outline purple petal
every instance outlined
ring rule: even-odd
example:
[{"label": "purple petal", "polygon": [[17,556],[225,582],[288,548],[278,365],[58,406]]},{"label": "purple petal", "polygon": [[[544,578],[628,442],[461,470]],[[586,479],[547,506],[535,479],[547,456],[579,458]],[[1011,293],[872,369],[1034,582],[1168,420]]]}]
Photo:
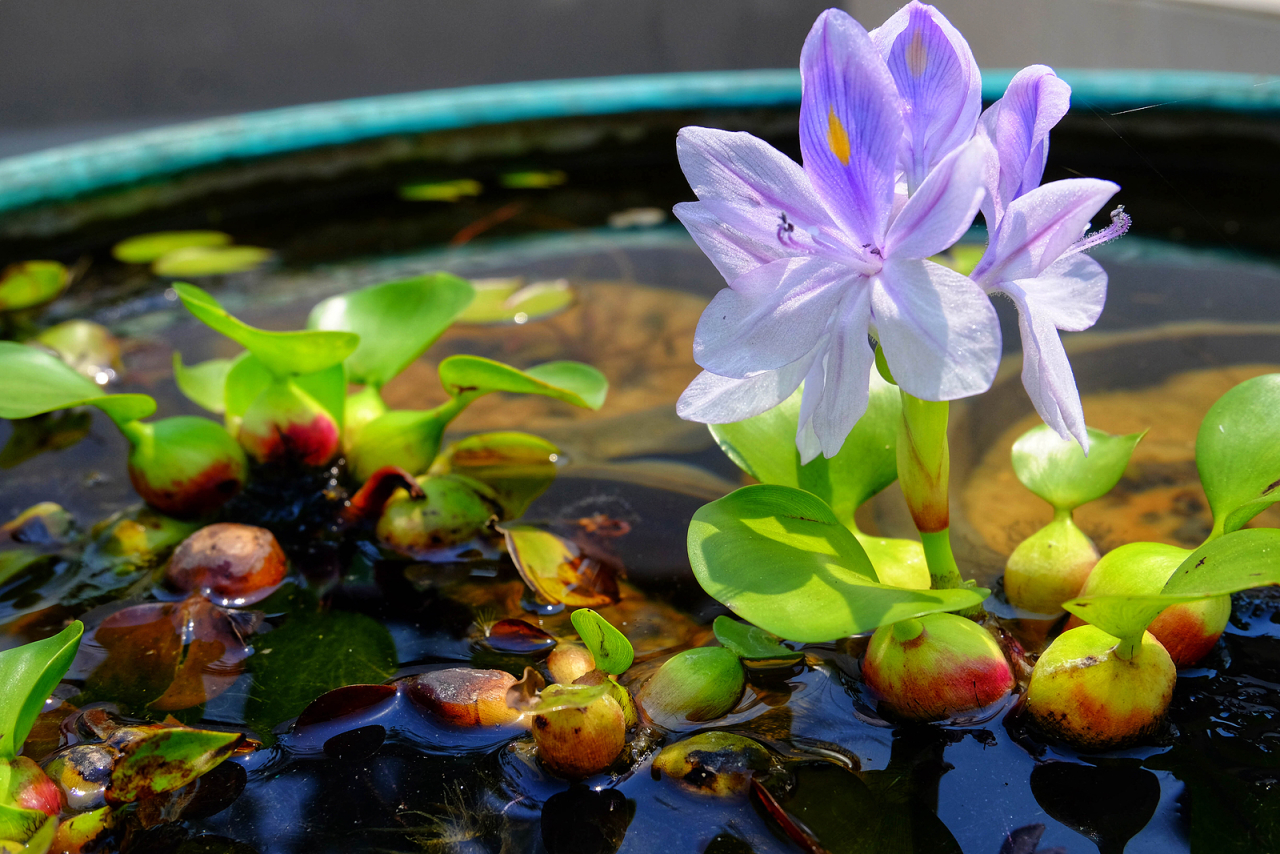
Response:
[{"label": "purple petal", "polygon": [[675,215],[686,228],[698,246],[716,267],[728,283],[747,272],[784,256],[784,248],[773,234],[766,240],[758,239],[727,224],[702,202],[678,203],[674,208]]},{"label": "purple petal", "polygon": [[998,222],[1008,205],[1040,184],[1048,153],[1050,131],[1067,112],[1070,104],[1070,86],[1045,65],[1033,65],[1019,71],[1011,81],[1004,96],[984,112],[981,118],[980,131],[994,142],[998,155],[988,177],[989,199],[984,203],[983,212],[990,228]]},{"label": "purple petal", "polygon": [[760,414],[778,405],[789,397],[799,386],[814,358],[809,356],[778,371],[766,372],[744,379],[725,378],[705,371],[699,374],[681,396],[677,404],[677,414],[685,420],[708,424],[737,422]]},{"label": "purple petal", "polygon": [[900,158],[911,191],[923,182],[930,169],[972,136],[981,110],[981,77],[977,64],[965,39],[936,8],[912,0],[870,35],[886,61],[904,105],[905,131]]},{"label": "purple petal", "polygon": [[745,378],[762,371],[775,371],[803,357],[823,334],[839,301],[843,285],[853,276],[846,267],[816,258],[789,258],[772,262],[735,279],[732,287],[721,290],[702,314],[695,333],[694,360],[705,369],[724,377]]},{"label": "purple petal", "polygon": [[1059,329],[1078,331],[1091,327],[1101,312],[1106,297],[1107,275],[1101,266],[1087,256],[1077,254],[1059,260],[1036,278],[1007,283],[1000,289],[1011,297],[1018,309],[1023,349],[1023,383],[1037,411],[1045,422],[1065,439],[1074,436],[1084,450],[1088,452],[1088,438],[1081,404],[1073,373],[1058,333]]},{"label": "purple petal", "polygon": [[885,256],[892,258],[920,259],[930,257],[951,247],[972,225],[986,191],[983,185],[984,169],[992,150],[989,142],[979,136],[952,152],[934,169],[907,202],[890,227],[885,243]]},{"label": "purple petal", "polygon": [[989,288],[998,282],[1035,277],[1053,263],[1074,243],[1082,237],[1092,218],[1120,188],[1114,182],[1088,178],[1079,178],[1056,181],[1040,186],[1017,199],[1009,205],[991,237],[988,248],[972,275],[975,280]]},{"label": "purple petal", "polygon": [[913,260],[888,260],[881,274],[872,279],[872,310],[874,327],[892,374],[902,389],[923,400],[950,400],[979,393],[989,388],[998,366],[1001,348],[999,325],[994,309],[983,291],[968,278],[932,262]]},{"label": "purple petal", "polygon": [[831,8],[820,15],[806,39],[801,57],[802,95],[800,137],[805,171],[830,212],[858,242],[882,246],[886,223],[893,204],[897,152],[904,129],[897,91],[884,61],[863,28],[846,13]]},{"label": "purple petal", "polygon": [[821,397],[814,411],[811,423],[824,455],[829,459],[838,453],[853,427],[866,411],[869,397],[869,376],[874,360],[874,351],[869,344],[870,297],[868,288],[863,287],[850,292],[842,302],[835,332],[825,358],[825,376]]}]

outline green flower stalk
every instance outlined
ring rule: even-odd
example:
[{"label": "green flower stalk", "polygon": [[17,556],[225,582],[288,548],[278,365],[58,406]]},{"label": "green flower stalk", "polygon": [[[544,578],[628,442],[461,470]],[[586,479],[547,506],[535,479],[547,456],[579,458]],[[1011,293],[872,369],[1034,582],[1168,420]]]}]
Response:
[{"label": "green flower stalk", "polygon": [[933,589],[948,589],[961,587],[963,582],[951,548],[949,536],[949,446],[946,435],[949,410],[949,403],[922,400],[902,391],[902,409],[897,446],[898,478],[915,525],[920,533]]}]

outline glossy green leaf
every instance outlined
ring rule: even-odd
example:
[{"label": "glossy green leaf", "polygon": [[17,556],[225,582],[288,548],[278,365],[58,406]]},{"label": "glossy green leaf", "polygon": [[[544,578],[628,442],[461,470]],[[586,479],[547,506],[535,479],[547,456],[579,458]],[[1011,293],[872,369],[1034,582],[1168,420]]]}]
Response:
[{"label": "glossy green leaf", "polygon": [[143,264],[150,263],[175,250],[193,247],[218,247],[232,244],[232,237],[222,232],[205,230],[155,232],[135,236],[117,243],[112,250],[113,257],[124,263]]},{"label": "glossy green leaf", "polygon": [[11,760],[18,754],[46,700],[68,669],[77,651],[85,627],[78,621],[74,621],[60,633],[49,638],[0,652],[0,685],[5,686],[0,693],[0,761]]},{"label": "glossy green leaf", "polygon": [[174,379],[181,393],[193,402],[208,411],[221,414],[226,410],[226,392],[227,378],[236,359],[212,359],[188,367],[184,364],[180,353],[174,352],[173,359]]},{"label": "glossy green leaf", "polygon": [[846,525],[851,523],[856,508],[896,480],[896,439],[901,410],[901,400],[899,390],[872,371],[870,377],[870,396],[867,411],[854,426],[838,454],[830,460],[820,455],[806,465],[801,464],[796,442],[801,396],[800,389],[776,408],[741,422],[709,425],[711,433],[723,451],[745,472],[760,482],[801,488],[823,499]]},{"label": "glossy green leaf", "polygon": [[1280,401],[1280,374],[1269,374],[1248,380],[1232,388],[1213,405],[1201,423],[1196,443],[1196,457],[1201,479],[1213,513],[1215,533],[1228,533],[1239,529],[1268,506],[1280,499]]},{"label": "glossy green leaf", "polygon": [[360,345],[346,360],[351,382],[380,387],[397,375],[431,345],[458,317],[471,302],[475,292],[469,282],[447,273],[440,272],[382,284],[331,298],[320,303],[312,310],[307,325],[309,329],[353,332],[360,336]]},{"label": "glossy green leaf", "polygon": [[775,662],[794,661],[803,657],[803,653],[791,649],[781,644],[777,637],[755,626],[735,620],[723,615],[716,618],[713,623],[713,633],[722,646],[732,651],[741,659],[748,661],[762,661]]},{"label": "glossy green leaf", "polygon": [[1122,476],[1132,454],[1145,432],[1114,436],[1089,427],[1090,450],[1087,458],[1075,440],[1063,440],[1049,426],[1041,425],[1023,434],[1014,444],[1012,452],[1013,468],[1020,481],[1034,493],[1058,509],[1072,509],[1102,496],[1112,489]]},{"label": "glossy green leaf", "polygon": [[514,519],[522,516],[530,504],[547,489],[556,476],[559,448],[546,440],[530,434],[511,431],[473,435],[449,446],[431,467],[431,474],[460,474],[479,482],[491,489],[492,497],[502,506],[504,519]]},{"label": "glossy green leaf", "polygon": [[621,675],[630,667],[634,660],[634,650],[629,640],[617,629],[596,612],[587,607],[573,612],[571,616],[572,623],[584,645],[592,654],[597,668],[611,675]]},{"label": "glossy green leaf", "polygon": [[[1064,603],[1064,609],[1116,637],[1127,638],[1138,636],[1167,606],[1228,594],[1258,587],[1280,585],[1280,530],[1263,528],[1241,530],[1209,541],[1190,554],[1172,574],[1161,592],[1148,595],[1103,595],[1080,597]],[[1140,559],[1143,553],[1135,552],[1136,559]]]},{"label": "glossy green leaf", "polygon": [[176,790],[192,782],[215,767],[227,758],[241,738],[239,733],[172,727],[157,730],[124,746],[112,770],[108,791],[112,800],[127,803],[146,797]]},{"label": "glossy green leaf", "polygon": [[70,273],[63,264],[53,261],[28,261],[11,265],[0,271],[0,311],[20,310],[37,306],[52,300],[62,293],[70,283]]},{"label": "glossy green leaf", "polygon": [[156,411],[155,399],[143,394],[108,395],[93,382],[48,352],[12,342],[0,342],[0,418],[25,418],[48,412],[85,405],[95,405],[120,424],[146,417]]},{"label": "glossy green leaf", "polygon": [[0,802],[0,852],[6,854],[10,851],[28,854],[45,854],[52,840],[53,832],[50,828],[56,828],[58,818],[49,816],[40,810],[22,808],[12,804]]},{"label": "glossy green leaf", "polygon": [[276,332],[257,329],[233,317],[207,292],[190,284],[177,283],[173,286],[186,307],[197,319],[246,348],[270,371],[279,375],[313,373],[340,363],[354,352],[359,343],[359,336],[349,332],[335,331],[308,331]]},{"label": "glossy green leaf", "polygon": [[270,739],[270,729],[296,716],[321,694],[346,685],[381,683],[393,677],[398,663],[395,644],[387,628],[380,622],[366,615],[343,611],[331,611],[320,613],[304,612],[290,616],[284,624],[255,643],[257,650],[247,663],[254,680],[245,707],[245,720],[265,738]]},{"label": "glossy green leaf", "polygon": [[481,195],[483,188],[480,183],[472,179],[458,179],[448,181],[420,183],[404,185],[399,188],[399,196],[408,201],[438,201],[455,202],[464,197]]},{"label": "glossy green leaf", "polygon": [[566,280],[533,283],[526,286],[520,278],[474,282],[476,298],[458,318],[458,322],[484,324],[512,323],[522,324],[552,315],[569,307],[574,303],[576,296]]},{"label": "glossy green leaf", "polygon": [[452,397],[473,392],[484,393],[498,391],[540,395],[562,400],[577,406],[596,410],[603,406],[609,383],[602,373],[587,364],[570,361],[560,361],[541,364],[523,371],[493,360],[467,355],[447,357],[439,366],[441,384]]},{"label": "glossy green leaf", "polygon": [[454,414],[434,410],[422,411],[393,410],[384,413],[367,422],[361,429],[348,453],[348,462],[360,482],[366,480],[382,467],[392,465],[403,468],[415,475],[426,472],[436,458],[444,430]]},{"label": "glossy green leaf", "polygon": [[872,565],[856,539],[821,499],[795,488],[765,484],[745,487],[697,510],[688,531],[688,554],[696,577],[708,593],[748,621],[787,640],[822,642],[872,630],[878,626],[931,613],[962,610],[980,604],[988,592],[982,589],[912,590],[891,587],[877,582]]},{"label": "glossy green leaf", "polygon": [[156,259],[151,266],[154,274],[167,277],[197,277],[245,272],[255,269],[270,259],[273,253],[268,249],[249,246],[222,246],[218,247],[188,247],[173,250]]}]

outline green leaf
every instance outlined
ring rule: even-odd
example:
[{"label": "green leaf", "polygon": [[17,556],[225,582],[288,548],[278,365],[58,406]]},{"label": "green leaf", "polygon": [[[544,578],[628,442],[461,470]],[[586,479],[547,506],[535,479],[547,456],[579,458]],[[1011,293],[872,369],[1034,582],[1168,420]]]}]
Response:
[{"label": "green leaf", "polygon": [[1112,489],[1122,476],[1132,454],[1146,432],[1114,436],[1089,427],[1090,450],[1087,458],[1075,440],[1063,440],[1048,425],[1040,425],[1022,435],[1014,444],[1012,452],[1013,468],[1020,481],[1034,493],[1058,509],[1070,510],[1100,497]]},{"label": "green leaf", "polygon": [[163,255],[151,263],[152,271],[156,276],[175,277],[197,277],[245,272],[259,267],[272,256],[272,251],[261,247],[243,246],[197,247],[193,246],[174,250]]},{"label": "green leaf", "polygon": [[911,590],[892,587],[877,582],[871,563],[853,535],[822,500],[799,489],[765,484],[745,487],[697,510],[688,531],[688,554],[696,577],[708,593],[748,621],[786,639],[807,642],[827,641],[875,629],[879,626],[932,613],[961,610],[980,604],[988,593],[985,589]]},{"label": "green leaf", "polygon": [[111,800],[127,803],[146,797],[179,789],[211,770],[227,758],[241,738],[240,733],[199,730],[182,727],[173,727],[158,730],[124,745],[112,771],[108,791]]},{"label": "green leaf", "polygon": [[320,613],[304,612],[290,616],[283,626],[272,631],[256,643],[257,651],[246,662],[254,680],[245,707],[245,720],[268,740],[273,727],[296,716],[321,694],[346,685],[383,683],[394,675],[398,663],[395,644],[387,628],[380,622],[366,615],[342,611]]},{"label": "green leaf", "polygon": [[612,685],[608,679],[598,685],[571,685],[553,684],[545,687],[539,694],[536,700],[524,711],[529,714],[539,715],[566,709],[586,708],[602,697],[611,693]]},{"label": "green leaf", "polygon": [[472,179],[458,179],[449,181],[421,183],[404,185],[399,188],[400,197],[408,201],[440,201],[455,202],[464,197],[481,195],[483,187],[479,182]]},{"label": "green leaf", "polygon": [[156,403],[150,396],[139,394],[107,395],[96,384],[48,352],[12,342],[0,342],[0,417],[9,419],[24,418],[53,411],[87,405],[97,406],[120,425],[155,413]]},{"label": "green leaf", "polygon": [[471,392],[485,393],[498,391],[541,395],[561,400],[580,407],[596,410],[603,405],[608,387],[608,380],[595,368],[578,362],[560,361],[541,364],[523,371],[493,360],[467,355],[458,355],[447,358],[440,363],[439,374],[442,385],[449,394],[454,397]]},{"label": "green leaf", "polygon": [[154,232],[135,236],[117,243],[112,250],[113,257],[124,263],[141,264],[150,263],[175,250],[193,247],[217,247],[232,244],[231,236],[222,232],[204,230]]},{"label": "green leaf", "polygon": [[611,675],[621,675],[630,667],[634,660],[634,650],[629,640],[618,630],[596,612],[587,607],[573,612],[571,616],[572,623],[584,645],[593,655],[597,668]]},{"label": "green leaf", "polygon": [[511,431],[473,435],[449,446],[430,468],[432,474],[460,474],[479,482],[490,488],[493,497],[502,507],[504,520],[521,517],[532,502],[546,490],[556,476],[559,448],[542,438],[529,434]]},{"label": "green leaf", "polygon": [[577,297],[566,281],[535,282],[524,287],[522,279],[491,280],[474,283],[476,296],[471,304],[458,318],[459,322],[481,324],[514,323],[521,324],[552,315],[572,305]]},{"label": "green leaf", "polygon": [[[235,418],[242,417],[256,399],[276,381],[276,377],[263,362],[251,353],[245,353],[231,361],[225,384],[225,411],[228,417]],[[292,381],[295,386],[311,395],[335,420],[340,427],[344,422],[347,384],[344,364],[338,363],[322,370],[294,377]]]},{"label": "green leaf", "polygon": [[[17,851],[29,851],[33,854],[44,854],[52,840],[52,831],[46,830],[51,827],[56,828],[57,822],[56,817],[47,816],[43,811],[34,809],[24,809],[12,804],[0,803],[0,852]],[[4,842],[29,843],[29,847],[5,847]],[[42,841],[36,837],[50,836],[44,841],[44,848],[38,843]]]},{"label": "green leaf", "polygon": [[197,319],[246,348],[271,372],[280,375],[313,373],[340,363],[354,352],[359,343],[359,336],[349,332],[333,331],[310,331],[276,332],[257,329],[242,322],[232,316],[207,292],[190,284],[177,283],[173,286],[186,307]]},{"label": "green leaf", "polygon": [[308,319],[307,329],[348,331],[360,335],[360,344],[346,361],[352,382],[380,387],[391,380],[420,355],[451,325],[471,302],[475,293],[469,282],[452,275],[441,272],[378,285],[328,299],[315,306]]},{"label": "green leaf", "polygon": [[567,180],[566,174],[560,170],[552,170],[548,171],[524,171],[504,173],[500,178],[502,185],[507,188],[518,189],[545,189],[561,185]]},{"label": "green leaf", "polygon": [[1196,442],[1196,459],[1201,479],[1213,513],[1215,534],[1228,533],[1237,530],[1268,506],[1280,499],[1280,392],[1280,374],[1269,374],[1248,380],[1232,388],[1213,405],[1201,423]]},{"label": "green leaf", "polygon": [[84,628],[82,623],[74,621],[60,633],[52,637],[0,652],[0,683],[4,688],[0,695],[0,761],[12,760],[18,754],[46,700],[66,672],[75,656]]},{"label": "green leaf", "polygon": [[867,411],[855,425],[838,454],[829,460],[821,456],[802,466],[796,440],[802,391],[798,391],[777,407],[741,422],[709,425],[710,431],[721,448],[743,471],[761,482],[799,488],[812,493],[825,501],[839,518],[850,524],[856,508],[896,480],[896,439],[901,410],[901,400],[899,390],[872,371],[870,377],[870,396]]},{"label": "green leaf", "polygon": [[188,367],[183,364],[181,354],[175,351],[173,358],[173,368],[175,381],[181,393],[193,402],[210,412],[223,413],[226,408],[226,389],[228,375],[236,359],[213,359]]},{"label": "green leaf", "polygon": [[791,649],[781,644],[775,636],[757,627],[735,620],[730,617],[722,615],[713,620],[713,631],[720,644],[735,653],[741,659],[748,661],[767,661],[771,662],[794,661],[803,657],[803,653]]},{"label": "green leaf", "polygon": [[[1108,633],[1120,638],[1131,638],[1139,635],[1168,605],[1196,601],[1259,587],[1280,585],[1280,530],[1265,528],[1241,530],[1209,541],[1188,556],[1172,574],[1161,592],[1147,595],[1102,595],[1082,597],[1063,603],[1066,610]],[[1134,551],[1135,560],[1141,559],[1146,552]]]},{"label": "green leaf", "polygon": [[0,311],[20,310],[37,306],[52,300],[62,293],[70,283],[71,278],[66,266],[54,261],[28,261],[8,266],[0,272]]}]

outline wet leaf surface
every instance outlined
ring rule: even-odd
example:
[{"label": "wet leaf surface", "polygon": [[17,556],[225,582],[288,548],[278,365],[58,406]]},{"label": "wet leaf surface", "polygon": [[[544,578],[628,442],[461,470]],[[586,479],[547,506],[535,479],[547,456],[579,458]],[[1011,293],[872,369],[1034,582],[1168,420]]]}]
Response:
[{"label": "wet leaf surface", "polygon": [[117,803],[128,803],[157,794],[173,791],[187,785],[225,760],[242,738],[241,734],[172,727],[154,730],[122,745],[107,792],[108,800]]},{"label": "wet leaf surface", "polygon": [[501,528],[510,554],[521,576],[532,590],[548,602],[561,603],[573,607],[599,607],[618,601],[619,595],[615,570],[603,562],[584,555],[581,547],[571,541],[533,526],[514,525]]},{"label": "wet leaf surface", "polygon": [[525,620],[517,619],[503,619],[488,628],[485,635],[484,644],[496,652],[517,655],[531,655],[547,653],[556,646],[556,638]]},{"label": "wet leaf surface", "polygon": [[254,679],[245,708],[245,718],[265,740],[273,727],[300,714],[313,700],[330,690],[349,685],[383,682],[392,677],[397,665],[395,644],[385,626],[369,616],[348,612],[330,612],[292,614],[283,625],[257,640],[257,652],[250,660],[249,669]]}]

